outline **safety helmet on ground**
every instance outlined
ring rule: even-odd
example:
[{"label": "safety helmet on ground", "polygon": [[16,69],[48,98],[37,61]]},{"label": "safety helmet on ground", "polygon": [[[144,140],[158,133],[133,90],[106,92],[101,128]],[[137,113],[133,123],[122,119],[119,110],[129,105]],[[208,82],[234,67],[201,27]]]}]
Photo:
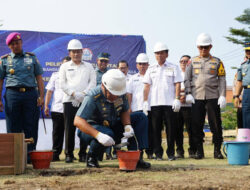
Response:
[{"label": "safety helmet on ground", "polygon": [[124,74],[118,69],[109,69],[102,77],[102,83],[109,92],[116,96],[120,96],[124,94],[126,94],[126,78]]},{"label": "safety helmet on ground", "polygon": [[70,50],[74,50],[83,49],[82,44],[79,40],[75,39],[73,39],[69,41],[67,49]]},{"label": "safety helmet on ground", "polygon": [[196,45],[199,46],[207,46],[212,44],[212,40],[210,35],[205,33],[201,33],[197,38]]},{"label": "safety helmet on ground", "polygon": [[136,62],[139,63],[148,63],[149,61],[148,57],[145,53],[142,53],[138,54],[138,55],[136,59]]},{"label": "safety helmet on ground", "polygon": [[156,52],[165,51],[163,50],[168,50],[168,49],[167,45],[161,42],[157,42],[154,47],[154,53]]}]

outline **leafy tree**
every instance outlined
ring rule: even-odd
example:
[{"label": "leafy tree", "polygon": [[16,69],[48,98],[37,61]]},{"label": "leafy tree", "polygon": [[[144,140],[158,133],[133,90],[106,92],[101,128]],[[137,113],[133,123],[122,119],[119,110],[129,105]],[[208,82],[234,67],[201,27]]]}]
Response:
[{"label": "leafy tree", "polygon": [[235,18],[235,20],[236,20],[241,23],[247,25],[246,28],[236,29],[231,27],[229,30],[231,36],[227,36],[226,38],[230,41],[236,44],[244,44],[245,41],[250,41],[250,8],[246,8],[248,9],[245,9],[243,14],[242,15]]}]

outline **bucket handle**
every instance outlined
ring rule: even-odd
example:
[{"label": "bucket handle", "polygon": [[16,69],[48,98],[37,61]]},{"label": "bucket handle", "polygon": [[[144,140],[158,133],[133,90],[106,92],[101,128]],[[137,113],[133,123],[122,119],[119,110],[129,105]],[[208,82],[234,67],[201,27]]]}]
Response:
[{"label": "bucket handle", "polygon": [[135,135],[135,133],[133,136],[135,140],[137,147],[137,152],[139,149],[138,140],[137,139]]},{"label": "bucket handle", "polygon": [[226,154],[225,148],[227,145],[228,144],[224,144],[223,147],[223,151],[227,158],[227,152]]}]

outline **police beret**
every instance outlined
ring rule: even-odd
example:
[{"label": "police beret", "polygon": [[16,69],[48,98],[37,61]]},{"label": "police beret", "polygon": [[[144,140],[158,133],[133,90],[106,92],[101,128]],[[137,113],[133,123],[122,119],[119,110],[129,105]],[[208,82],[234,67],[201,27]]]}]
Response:
[{"label": "police beret", "polygon": [[103,53],[99,53],[97,57],[98,59],[102,59],[109,60],[110,54],[109,53],[105,53],[101,52]]},{"label": "police beret", "polygon": [[6,45],[8,45],[14,40],[20,40],[21,38],[21,34],[17,32],[13,32],[9,34],[6,39]]}]

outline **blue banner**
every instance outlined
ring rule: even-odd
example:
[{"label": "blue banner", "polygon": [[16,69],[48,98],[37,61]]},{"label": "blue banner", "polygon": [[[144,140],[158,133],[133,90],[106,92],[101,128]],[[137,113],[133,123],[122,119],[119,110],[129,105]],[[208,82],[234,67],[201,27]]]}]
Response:
[{"label": "blue banner", "polygon": [[[59,33],[44,32],[28,31],[15,31],[21,33],[21,37],[23,41],[23,48],[24,52],[32,52],[36,55],[42,66],[44,71],[43,78],[46,85],[49,80],[52,73],[58,70],[61,63],[62,58],[68,55],[67,46],[68,42],[72,39],[77,39],[81,41],[83,46],[83,60],[93,64],[94,67],[96,67],[96,63],[97,55],[101,52],[106,52],[110,54],[110,62],[108,67],[115,68],[119,60],[126,60],[129,65],[129,73],[131,74],[136,73],[136,56],[140,53],[146,53],[146,45],[143,36],[125,35],[91,35],[81,34]],[[10,53],[10,49],[8,47],[5,43],[5,40],[9,33],[14,31],[3,31],[3,29],[0,33],[0,54],[3,55]],[[0,113],[0,119],[5,117],[3,112]]]}]

